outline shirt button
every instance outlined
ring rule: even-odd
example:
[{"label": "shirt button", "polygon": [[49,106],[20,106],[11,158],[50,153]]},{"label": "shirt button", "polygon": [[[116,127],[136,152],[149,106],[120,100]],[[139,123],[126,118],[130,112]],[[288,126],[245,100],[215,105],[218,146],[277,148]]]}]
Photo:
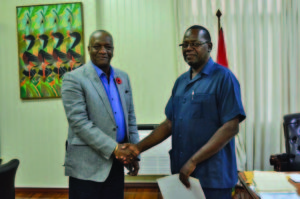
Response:
[{"label": "shirt button", "polygon": [[116,128],[113,128],[113,131],[116,131]]},{"label": "shirt button", "polygon": [[117,112],[114,113],[117,114]]}]

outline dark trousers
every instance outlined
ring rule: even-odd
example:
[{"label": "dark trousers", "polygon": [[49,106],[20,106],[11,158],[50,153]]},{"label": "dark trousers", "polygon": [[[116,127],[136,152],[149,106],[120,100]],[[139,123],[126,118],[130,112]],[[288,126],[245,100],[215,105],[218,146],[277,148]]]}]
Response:
[{"label": "dark trousers", "polygon": [[124,197],[124,166],[119,161],[115,159],[109,175],[105,182],[97,182],[77,179],[72,177],[69,178],[69,199],[123,199]]},{"label": "dark trousers", "polygon": [[232,188],[226,189],[219,189],[207,188],[203,188],[204,196],[205,194],[206,199],[229,199],[233,198],[231,196],[232,192]]}]

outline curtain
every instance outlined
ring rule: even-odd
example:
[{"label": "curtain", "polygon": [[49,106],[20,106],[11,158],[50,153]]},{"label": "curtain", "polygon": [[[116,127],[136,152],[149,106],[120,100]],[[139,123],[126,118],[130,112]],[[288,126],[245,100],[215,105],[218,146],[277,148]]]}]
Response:
[{"label": "curtain", "polygon": [[[176,43],[181,43],[185,30],[192,25],[197,24],[204,26],[210,31],[214,48],[211,55],[214,60],[216,59],[218,32],[218,21],[216,15],[218,8],[222,12],[221,23],[224,33],[229,67],[239,80],[241,86],[242,98],[243,103],[247,116],[246,120],[240,125],[240,131],[236,138],[236,151],[239,170],[272,170],[269,160],[270,155],[284,152],[283,115],[300,112],[300,83],[298,78],[300,74],[299,65],[300,40],[298,36],[300,29],[300,1],[294,0],[214,0],[210,1],[204,0],[176,0],[175,6],[176,30]],[[182,57],[181,48],[176,49],[178,58],[177,63],[178,73],[180,74],[189,68],[184,61]]]}]

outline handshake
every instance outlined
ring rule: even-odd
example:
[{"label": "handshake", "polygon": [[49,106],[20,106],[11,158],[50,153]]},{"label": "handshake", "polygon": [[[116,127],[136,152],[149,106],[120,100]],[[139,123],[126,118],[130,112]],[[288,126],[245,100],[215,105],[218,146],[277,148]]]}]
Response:
[{"label": "handshake", "polygon": [[125,143],[123,144],[118,144],[115,150],[114,149],[114,154],[116,158],[117,159],[124,164],[130,164],[137,160],[137,156],[140,154],[140,150],[138,148],[136,144]]}]

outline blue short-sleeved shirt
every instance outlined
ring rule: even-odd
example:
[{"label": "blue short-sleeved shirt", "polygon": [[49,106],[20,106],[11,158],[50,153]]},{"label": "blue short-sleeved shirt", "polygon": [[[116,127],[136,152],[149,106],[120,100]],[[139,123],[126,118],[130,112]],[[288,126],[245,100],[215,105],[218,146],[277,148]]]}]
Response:
[{"label": "blue short-sleeved shirt", "polygon": [[[246,116],[242,104],[239,83],[233,74],[230,70],[216,63],[210,58],[208,62],[200,73],[199,73],[191,80],[190,78],[191,70],[181,75],[176,81],[172,91],[172,95],[169,100],[165,110],[166,117],[172,121],[172,150],[170,151],[171,165],[171,169],[172,173],[178,173],[183,165],[207,142],[222,125],[238,115],[240,122],[244,120]],[[233,138],[224,148],[210,158],[198,164],[191,176],[198,178],[202,186],[206,188],[230,188],[236,185],[237,179],[237,169],[235,151],[235,142]]]}]

